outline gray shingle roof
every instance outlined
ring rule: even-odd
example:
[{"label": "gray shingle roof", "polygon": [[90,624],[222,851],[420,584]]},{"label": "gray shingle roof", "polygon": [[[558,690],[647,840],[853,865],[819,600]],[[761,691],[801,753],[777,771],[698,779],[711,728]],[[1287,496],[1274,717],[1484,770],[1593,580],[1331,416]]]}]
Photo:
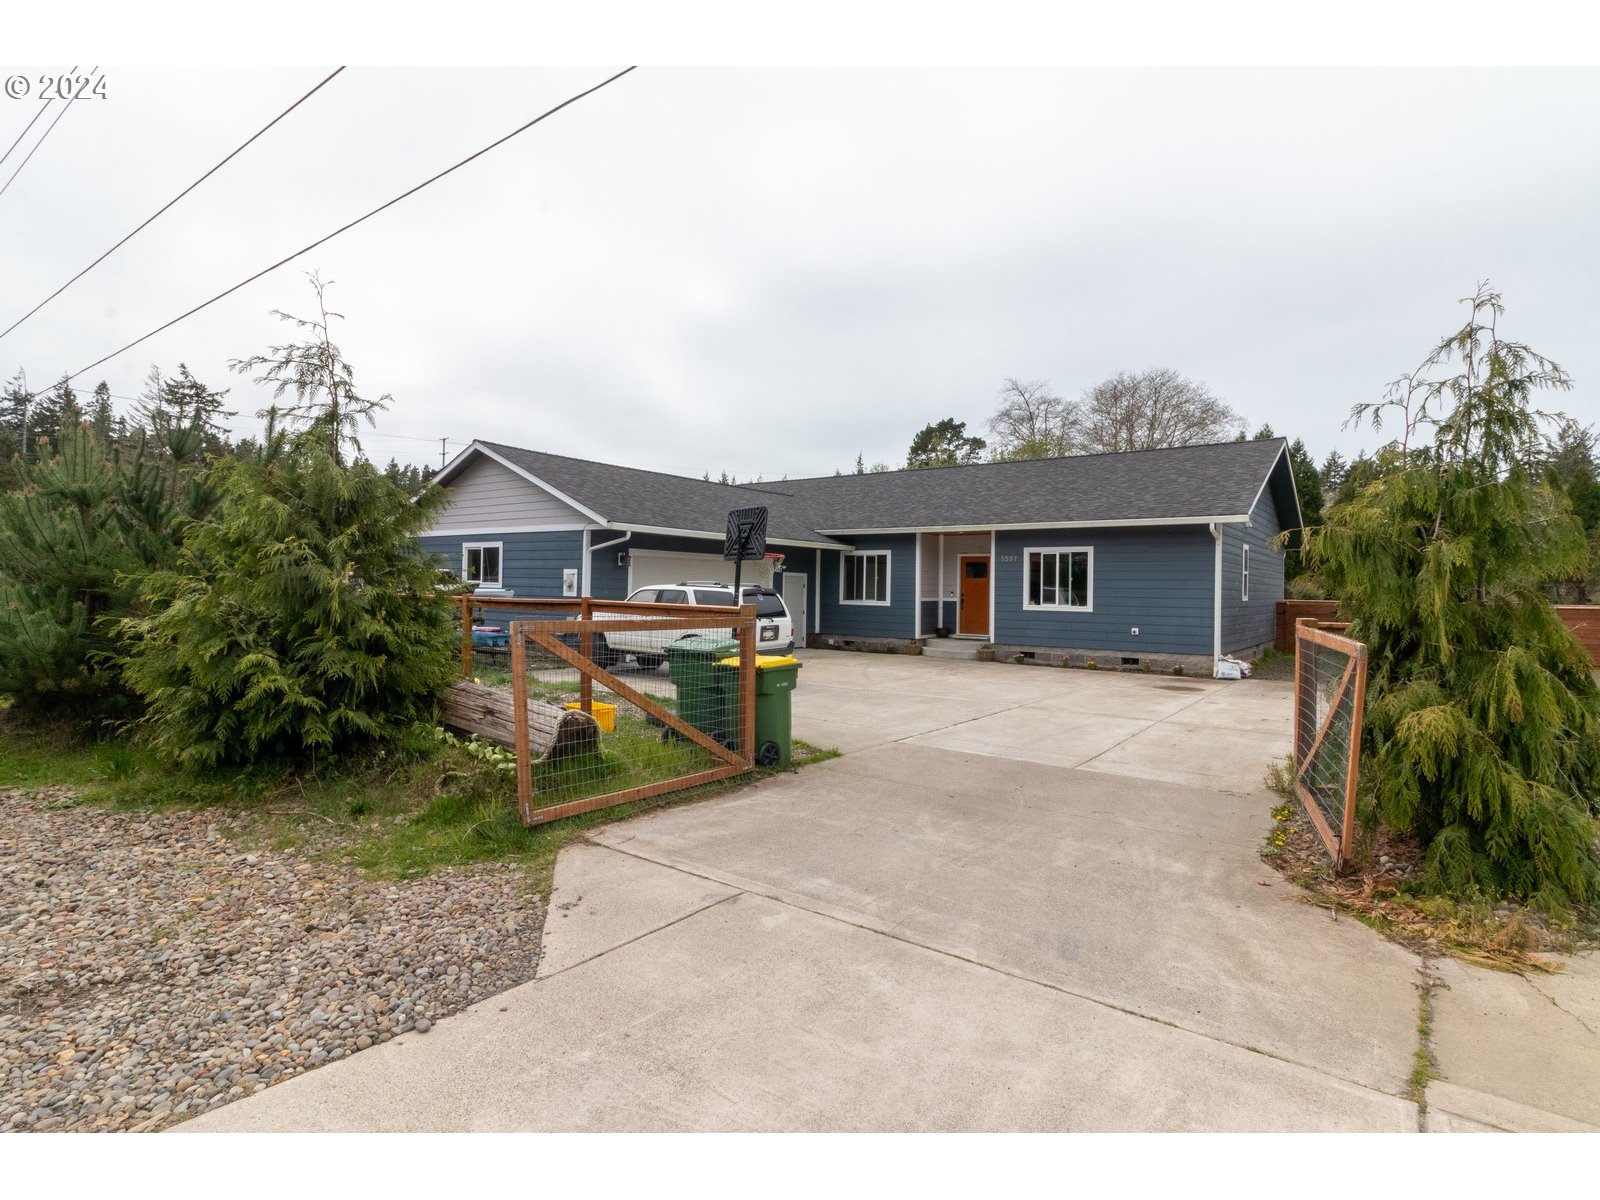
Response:
[{"label": "gray shingle roof", "polygon": [[767,493],[755,488],[721,484],[669,474],[560,456],[482,440],[478,442],[613,523],[689,531],[701,531],[718,536],[725,530],[729,510],[767,504],[769,512],[767,537],[772,540],[828,543],[832,540],[818,535],[799,502],[789,495]]},{"label": "gray shingle roof", "polygon": [[1286,444],[1281,438],[1131,452],[785,481],[777,485],[800,499],[818,529],[834,531],[929,526],[984,526],[1049,522],[1116,522],[1245,515]]},{"label": "gray shingle roof", "polygon": [[[614,523],[721,534],[728,510],[763,503],[769,508],[768,538],[777,541],[829,542],[823,531],[1069,523],[1114,523],[1245,516],[1286,446],[1283,438],[1123,453],[780,481],[759,485],[730,485],[549,454],[491,442],[479,443]],[[1282,509],[1293,505],[1284,469],[1273,482]]]}]

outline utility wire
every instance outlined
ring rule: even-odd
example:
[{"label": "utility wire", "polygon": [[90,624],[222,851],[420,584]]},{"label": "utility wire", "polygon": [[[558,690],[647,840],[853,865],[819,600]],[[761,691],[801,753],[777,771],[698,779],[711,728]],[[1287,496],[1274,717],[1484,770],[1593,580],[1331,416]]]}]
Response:
[{"label": "utility wire", "polygon": [[[4,195],[15,179],[66,114],[74,103],[81,99],[83,93],[77,92],[64,106],[7,181],[4,186],[0,186],[0,196]],[[98,70],[98,65],[90,70],[91,77]]]},{"label": "utility wire", "polygon": [[[33,117],[7,150],[4,155],[0,155],[0,166],[5,161],[22,141],[33,126],[57,98],[53,96],[38,105],[38,108]],[[76,66],[72,70],[76,72]]]},{"label": "utility wire", "polygon": [[344,70],[346,66],[340,66],[187,187],[165,205],[87,266],[0,333],[1,340],[34,315],[162,215],[298,107]]},{"label": "utility wire", "polygon": [[294,252],[180,315],[66,377],[70,381],[166,330],[282,266],[307,253],[411,196],[519,135],[556,113],[616,81],[637,68],[630,66],[616,74],[552,107],[516,129],[424,181],[319,239]]}]

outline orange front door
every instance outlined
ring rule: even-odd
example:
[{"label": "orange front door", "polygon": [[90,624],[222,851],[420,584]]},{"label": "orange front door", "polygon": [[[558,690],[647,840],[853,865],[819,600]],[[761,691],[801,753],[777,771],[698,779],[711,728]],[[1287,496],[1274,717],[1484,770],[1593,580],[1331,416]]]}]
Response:
[{"label": "orange front door", "polygon": [[960,575],[958,633],[988,636],[990,611],[990,558],[986,556],[961,556],[958,561]]}]

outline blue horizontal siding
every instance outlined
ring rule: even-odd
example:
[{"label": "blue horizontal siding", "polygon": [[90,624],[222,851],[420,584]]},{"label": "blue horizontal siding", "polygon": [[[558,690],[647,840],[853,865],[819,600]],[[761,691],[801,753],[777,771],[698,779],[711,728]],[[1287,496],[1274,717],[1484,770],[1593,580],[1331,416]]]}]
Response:
[{"label": "blue horizontal siding", "polygon": [[[625,600],[628,594],[629,569],[627,565],[618,565],[618,553],[630,550],[633,544],[631,540],[592,550],[589,594],[598,598],[612,600]],[[608,530],[597,530],[590,533],[590,543],[613,542],[622,536],[619,532]]]},{"label": "blue horizontal siding", "polygon": [[[519,598],[559,598],[562,594],[562,575],[564,568],[580,569],[582,561],[582,531],[546,531],[530,533],[424,536],[418,540],[425,551],[434,555],[446,568],[460,574],[462,570],[462,545],[474,542],[502,543],[502,586]],[[514,619],[527,619],[527,613],[503,612],[485,612],[481,619],[489,624],[505,624]]]},{"label": "blue horizontal siding", "polygon": [[[1208,529],[1202,526],[1128,529],[1086,529],[1011,531],[997,533],[995,574],[995,641],[1000,644],[1125,651],[1129,654],[1211,654],[1213,646],[1215,543]],[[1024,609],[1025,548],[1086,547],[1093,548],[1092,611],[1045,611]]]},{"label": "blue horizontal siding", "polygon": [[821,612],[821,633],[825,635],[912,639],[915,633],[918,582],[915,557],[915,534],[857,538],[854,546],[861,551],[888,551],[890,555],[889,605],[844,604],[840,602],[840,576],[843,551],[822,551],[822,577],[816,590]]},{"label": "blue horizontal siding", "polygon": [[[1284,597],[1284,553],[1272,544],[1281,527],[1278,511],[1270,489],[1264,489],[1255,506],[1248,526],[1230,525],[1224,527],[1222,573],[1223,653],[1273,643],[1276,635],[1276,603]],[[1243,548],[1248,545],[1250,549],[1250,597],[1247,603],[1242,597]]]}]

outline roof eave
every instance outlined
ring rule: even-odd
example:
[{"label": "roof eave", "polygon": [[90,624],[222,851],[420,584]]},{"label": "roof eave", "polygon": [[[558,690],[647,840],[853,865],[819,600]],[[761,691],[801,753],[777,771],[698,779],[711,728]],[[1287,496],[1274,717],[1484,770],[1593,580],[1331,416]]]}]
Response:
[{"label": "roof eave", "polygon": [[[607,528],[638,533],[716,540],[722,540],[726,531],[711,531],[647,525],[622,521],[606,522]],[[767,542],[790,546],[817,549],[849,549],[849,546],[829,539],[816,540],[768,534]]]},{"label": "roof eave", "polygon": [[1241,523],[1248,521],[1247,514],[1191,516],[1172,516],[1111,520],[1104,519],[1084,520],[1054,520],[1000,523],[979,521],[939,526],[932,525],[838,529],[821,529],[816,532],[830,537],[917,533],[956,533],[972,531],[1089,528],[1112,528]]}]

